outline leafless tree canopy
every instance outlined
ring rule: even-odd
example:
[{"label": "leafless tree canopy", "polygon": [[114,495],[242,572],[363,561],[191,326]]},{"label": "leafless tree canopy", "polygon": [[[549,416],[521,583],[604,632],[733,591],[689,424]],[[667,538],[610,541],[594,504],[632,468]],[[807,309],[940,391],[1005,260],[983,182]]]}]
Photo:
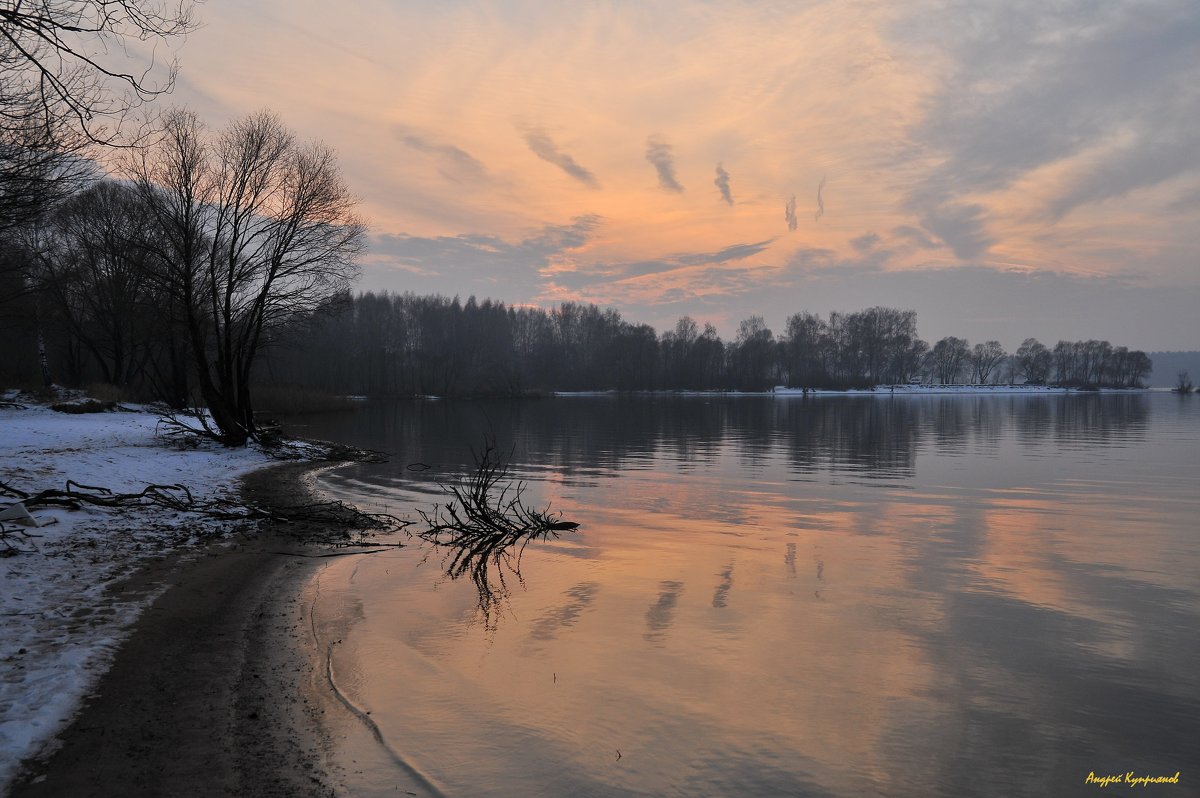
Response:
[{"label": "leafless tree canopy", "polygon": [[64,145],[62,138],[49,135],[40,127],[32,126],[25,129],[0,129],[0,242],[75,192],[94,172],[91,163],[79,156],[80,146]]},{"label": "leafless tree canopy", "polygon": [[170,39],[183,35],[194,26],[191,0],[0,0],[0,126],[24,130],[32,126],[41,127],[47,135],[58,136],[64,128],[79,131],[91,141],[105,143],[115,141],[129,112],[173,87],[176,71],[175,60],[162,61],[158,48]]},{"label": "leafless tree canopy", "polygon": [[177,110],[166,117],[165,134],[154,147],[136,152],[129,160],[129,173],[161,234],[155,244],[166,278],[184,313],[202,394],[225,441],[238,444],[255,432],[248,385],[254,360],[272,333],[287,322],[317,311],[333,296],[346,290],[356,275],[364,228],[353,212],[356,203],[342,179],[333,151],[321,144],[299,142],[275,116],[264,112],[237,121],[219,133],[208,132],[193,113]]}]

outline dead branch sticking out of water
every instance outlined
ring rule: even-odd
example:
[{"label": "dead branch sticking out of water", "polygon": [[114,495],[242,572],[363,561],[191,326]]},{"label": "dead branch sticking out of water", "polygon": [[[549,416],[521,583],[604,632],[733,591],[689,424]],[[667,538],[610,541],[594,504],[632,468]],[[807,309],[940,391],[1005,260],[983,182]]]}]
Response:
[{"label": "dead branch sticking out of water", "polygon": [[508,595],[507,573],[523,584],[519,565],[525,548],[531,541],[557,538],[561,532],[575,530],[579,524],[562,520],[561,513],[551,511],[548,503],[544,509],[531,508],[524,500],[525,483],[510,479],[506,460],[497,452],[494,439],[488,438],[481,453],[474,453],[475,471],[457,485],[441,485],[443,492],[452,499],[443,505],[436,505],[431,512],[417,511],[427,528],[417,536],[447,551],[444,565],[448,576],[455,580],[465,575],[471,578],[479,593],[479,607],[486,621],[490,623],[492,612]]}]

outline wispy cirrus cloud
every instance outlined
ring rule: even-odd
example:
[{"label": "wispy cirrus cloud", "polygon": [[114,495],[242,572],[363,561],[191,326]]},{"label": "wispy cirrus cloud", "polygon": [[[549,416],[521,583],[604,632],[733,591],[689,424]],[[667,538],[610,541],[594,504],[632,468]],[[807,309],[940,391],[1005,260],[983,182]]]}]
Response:
[{"label": "wispy cirrus cloud", "polygon": [[587,215],[576,218],[567,224],[544,226],[513,242],[494,235],[474,234],[428,237],[400,234],[381,234],[371,237],[370,261],[375,270],[397,270],[410,275],[409,280],[423,277],[440,286],[449,281],[465,292],[495,293],[497,286],[518,292],[518,296],[530,296],[538,290],[542,272],[559,259],[587,244],[603,221],[597,215]]},{"label": "wispy cirrus cloud", "polygon": [[655,259],[627,261],[604,261],[584,263],[555,263],[542,272],[559,299],[572,291],[578,292],[579,298],[604,296],[646,299],[655,290],[684,290],[688,281],[697,281],[697,289],[718,284],[729,286],[732,282],[721,277],[722,273],[744,275],[762,270],[762,265],[746,266],[741,263],[767,251],[776,239],[734,244],[715,251],[678,253]]},{"label": "wispy cirrus cloud", "polygon": [[488,179],[488,172],[484,164],[460,147],[440,142],[398,125],[393,129],[397,139],[410,148],[433,157],[438,165],[438,171],[443,177],[455,182],[481,182]]},{"label": "wispy cirrus cloud", "polygon": [[714,181],[714,185],[718,188],[722,199],[727,205],[732,206],[734,203],[730,185],[730,176],[727,170],[724,169],[723,164],[718,163],[716,167],[716,175]]},{"label": "wispy cirrus cloud", "polygon": [[648,138],[645,156],[647,161],[653,165],[657,174],[659,186],[665,190],[681,194],[684,190],[677,178],[672,146],[659,136],[652,136]]},{"label": "wispy cirrus cloud", "polygon": [[544,130],[534,129],[526,132],[524,136],[525,141],[531,151],[541,159],[556,166],[569,176],[591,189],[600,189],[599,182],[593,173],[578,163],[573,156],[561,149],[548,135]]}]

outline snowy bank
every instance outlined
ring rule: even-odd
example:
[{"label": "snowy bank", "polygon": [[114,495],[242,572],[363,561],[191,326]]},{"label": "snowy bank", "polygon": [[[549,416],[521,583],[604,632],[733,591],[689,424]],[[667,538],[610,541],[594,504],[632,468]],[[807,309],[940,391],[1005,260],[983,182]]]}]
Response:
[{"label": "snowy bank", "polygon": [[[32,513],[39,527],[22,527],[4,521],[4,544],[0,546],[0,779],[2,794],[22,759],[33,755],[67,723],[105,669],[127,629],[157,593],[126,595],[119,584],[154,557],[195,552],[195,542],[222,533],[230,524],[160,507],[108,508],[87,506],[79,510],[34,508]],[[31,405],[27,409],[0,408],[0,482],[27,493],[66,486],[67,480],[120,492],[140,492],[147,484],[182,483],[200,501],[235,493],[237,477],[275,461],[256,449],[228,450],[206,442],[192,448],[175,447],[158,429],[158,416],[147,410],[70,415]],[[0,497],[0,508],[13,500]]]}]

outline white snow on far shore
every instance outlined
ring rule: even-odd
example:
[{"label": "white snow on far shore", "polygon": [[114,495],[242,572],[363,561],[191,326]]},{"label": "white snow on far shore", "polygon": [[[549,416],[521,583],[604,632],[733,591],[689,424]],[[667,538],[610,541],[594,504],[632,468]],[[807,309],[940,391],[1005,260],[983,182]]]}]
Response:
[{"label": "white snow on far shore", "polygon": [[[32,508],[31,513],[43,526],[28,529],[5,522],[6,540],[22,552],[4,556],[8,548],[0,541],[0,795],[16,774],[20,761],[39,752],[66,725],[105,670],[129,626],[158,593],[125,594],[118,584],[151,558],[174,552],[178,556],[192,552],[195,540],[220,533],[229,524],[160,508],[115,509],[89,507],[79,510]],[[0,481],[30,494],[49,488],[65,488],[67,480],[127,493],[138,493],[148,484],[184,484],[198,500],[212,499],[235,489],[238,476],[274,462],[268,455],[252,448],[230,450],[205,442],[194,448],[175,448],[158,428],[158,416],[147,410],[70,415],[31,405],[28,409],[0,408]],[[0,509],[15,500],[0,496]]]},{"label": "white snow on far shore", "polygon": [[[1149,389],[1100,389],[1096,391],[1082,391],[1078,389],[1041,385],[975,384],[957,384],[947,385],[925,384],[899,384],[895,385],[880,385],[872,389],[848,390],[843,391],[827,390],[809,390],[807,395],[832,396],[842,395],[861,396],[883,396],[906,395],[920,396],[937,395],[1056,395],[1098,393],[1143,393]],[[778,386],[771,393],[782,396],[795,395],[804,395],[804,389]]]},{"label": "white snow on far shore", "polygon": [[[944,395],[1008,395],[1012,394],[1045,395],[1088,394],[1080,389],[1040,385],[1022,385],[992,384],[970,385],[899,384],[895,385],[880,385],[872,389],[829,390],[792,388],[778,385],[769,391],[708,391],[690,390],[668,391],[632,391],[636,394],[657,394],[679,396],[888,396],[906,395],[919,396]],[[598,391],[556,391],[554,397],[595,397],[620,395],[616,390]],[[1102,389],[1089,393],[1144,393],[1150,390],[1145,388]]]}]

